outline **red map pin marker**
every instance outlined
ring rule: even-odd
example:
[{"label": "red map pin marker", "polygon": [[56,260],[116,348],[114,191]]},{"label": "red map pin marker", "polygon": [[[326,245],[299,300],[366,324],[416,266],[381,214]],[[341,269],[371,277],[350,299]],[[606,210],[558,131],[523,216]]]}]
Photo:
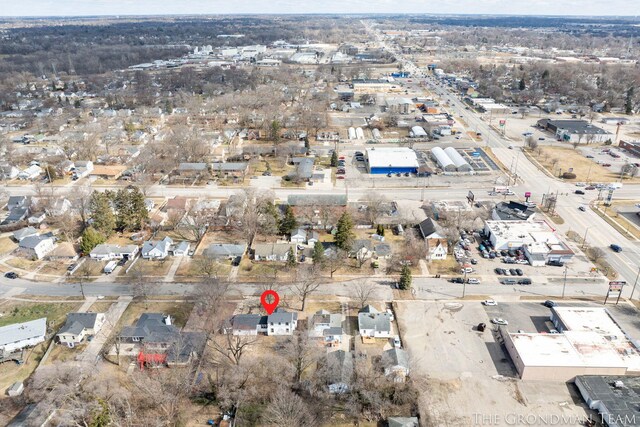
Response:
[{"label": "red map pin marker", "polygon": [[260,300],[263,306],[269,315],[273,313],[277,306],[279,302],[279,295],[273,290],[267,290],[262,293]]}]

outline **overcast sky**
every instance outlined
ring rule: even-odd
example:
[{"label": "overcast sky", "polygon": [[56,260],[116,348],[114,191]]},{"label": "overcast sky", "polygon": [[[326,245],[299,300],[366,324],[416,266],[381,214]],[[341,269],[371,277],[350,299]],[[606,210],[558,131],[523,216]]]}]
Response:
[{"label": "overcast sky", "polygon": [[472,14],[515,14],[538,15],[606,15],[629,16],[638,15],[640,0],[17,0],[1,0],[0,16],[75,16],[98,15],[146,15],[169,14],[219,14],[242,13],[439,13]]}]

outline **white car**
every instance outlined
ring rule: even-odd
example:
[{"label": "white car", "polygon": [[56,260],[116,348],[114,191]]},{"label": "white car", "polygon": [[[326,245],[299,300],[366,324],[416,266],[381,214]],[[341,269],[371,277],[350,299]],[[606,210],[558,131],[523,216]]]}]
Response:
[{"label": "white car", "polygon": [[487,299],[489,300],[484,300],[482,303],[486,306],[496,306],[498,305],[496,301],[491,299]]},{"label": "white car", "polygon": [[493,318],[492,320],[491,318],[491,323],[499,325],[504,325],[504,326],[508,325],[508,321],[505,320],[501,318]]},{"label": "white car", "polygon": [[468,281],[469,284],[472,284],[477,285],[481,283],[479,279],[475,278],[469,278]]},{"label": "white car", "polygon": [[472,273],[474,272],[473,268],[469,267],[465,267],[467,268],[462,268],[461,271],[462,274],[467,273],[467,274]]}]

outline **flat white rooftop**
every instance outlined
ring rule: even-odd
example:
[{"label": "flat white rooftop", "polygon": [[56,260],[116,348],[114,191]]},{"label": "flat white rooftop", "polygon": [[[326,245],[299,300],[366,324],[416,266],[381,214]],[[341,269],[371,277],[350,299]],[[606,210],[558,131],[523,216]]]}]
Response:
[{"label": "flat white rooftop", "polygon": [[561,321],[565,328],[564,332],[557,334],[535,333],[509,333],[517,351],[525,366],[572,367],[585,367],[589,368],[604,367],[612,368],[623,367],[630,371],[640,372],[640,353],[632,341],[618,325],[605,308],[593,307],[553,307],[554,316]]},{"label": "flat white rooftop", "polygon": [[370,148],[366,149],[366,154],[371,168],[382,167],[409,167],[418,168],[419,166],[418,160],[415,151],[407,147],[381,147],[376,148]]}]

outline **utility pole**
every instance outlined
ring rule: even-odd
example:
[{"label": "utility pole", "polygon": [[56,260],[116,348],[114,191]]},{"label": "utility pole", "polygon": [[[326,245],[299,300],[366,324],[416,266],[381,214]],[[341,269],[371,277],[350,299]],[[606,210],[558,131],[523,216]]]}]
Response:
[{"label": "utility pole", "polygon": [[582,248],[583,250],[586,244],[586,239],[588,230],[592,227],[590,226],[586,228],[583,239]]},{"label": "utility pole", "polygon": [[564,274],[564,281],[562,293],[562,297],[564,300],[565,294],[566,283],[567,277],[567,273],[568,267],[569,266],[565,265]]},{"label": "utility pole", "polygon": [[467,275],[466,266],[464,270],[463,283],[463,290],[462,297],[464,300],[466,293],[466,287],[467,279]]},{"label": "utility pole", "polygon": [[638,283],[638,279],[640,278],[640,266],[638,269],[638,274],[637,274],[631,294],[630,299],[631,301],[633,298],[633,297],[636,287]]}]

